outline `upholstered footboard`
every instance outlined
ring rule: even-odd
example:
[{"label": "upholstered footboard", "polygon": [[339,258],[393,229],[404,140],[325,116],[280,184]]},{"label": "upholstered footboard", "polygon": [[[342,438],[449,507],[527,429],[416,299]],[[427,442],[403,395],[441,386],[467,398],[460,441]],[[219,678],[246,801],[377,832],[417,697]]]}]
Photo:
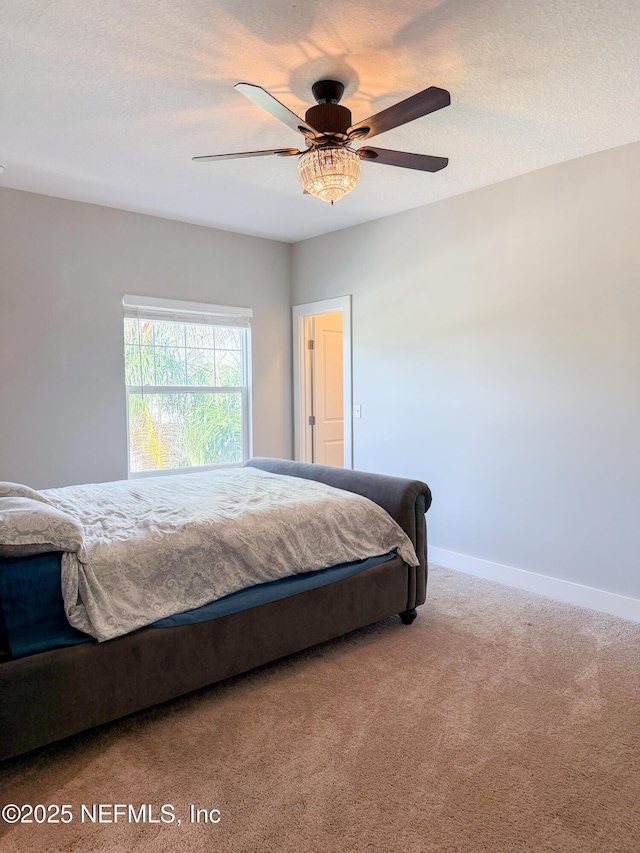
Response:
[{"label": "upholstered footboard", "polygon": [[215,620],[163,629],[145,628],[104,643],[75,645],[0,664],[0,759],[4,759],[151,706],[356,629],[399,612],[409,622],[414,609],[426,599],[426,530],[424,515],[430,503],[430,490],[422,483],[383,476],[260,458],[246,463],[273,472],[317,480],[361,494],[375,501],[390,513],[410,537],[422,564],[414,570],[397,557],[344,580]]},{"label": "upholstered footboard", "polygon": [[399,524],[412,541],[420,563],[418,567],[409,569],[407,604],[406,610],[412,610],[426,601],[427,561],[427,539],[425,515],[431,504],[431,492],[428,486],[420,481],[347,469],[262,457],[255,457],[247,461],[244,466],[256,467],[269,472],[319,481],[334,487],[359,494],[377,503]]}]

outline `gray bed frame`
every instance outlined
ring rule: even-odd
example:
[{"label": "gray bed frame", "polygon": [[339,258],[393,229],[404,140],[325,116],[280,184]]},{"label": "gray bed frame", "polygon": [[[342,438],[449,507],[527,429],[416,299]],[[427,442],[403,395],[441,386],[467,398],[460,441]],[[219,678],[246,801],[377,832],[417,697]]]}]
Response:
[{"label": "gray bed frame", "polygon": [[211,621],[163,629],[145,628],[100,644],[81,644],[36,654],[0,665],[0,760],[11,757],[174,698],[396,614],[408,625],[415,619],[416,607],[425,602],[427,573],[425,514],[432,500],[428,486],[420,481],[267,458],[253,458],[244,464],[275,473],[319,481],[367,497],[383,507],[407,533],[421,562],[417,568],[407,566],[399,557],[338,582]]}]

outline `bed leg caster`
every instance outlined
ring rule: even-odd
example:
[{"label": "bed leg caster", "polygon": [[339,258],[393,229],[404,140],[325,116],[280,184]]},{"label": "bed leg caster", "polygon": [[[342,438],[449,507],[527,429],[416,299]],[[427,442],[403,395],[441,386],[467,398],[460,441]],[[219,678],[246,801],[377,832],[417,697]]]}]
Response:
[{"label": "bed leg caster", "polygon": [[408,625],[412,624],[417,616],[417,610],[414,608],[405,611],[399,614],[400,617],[403,624]]}]

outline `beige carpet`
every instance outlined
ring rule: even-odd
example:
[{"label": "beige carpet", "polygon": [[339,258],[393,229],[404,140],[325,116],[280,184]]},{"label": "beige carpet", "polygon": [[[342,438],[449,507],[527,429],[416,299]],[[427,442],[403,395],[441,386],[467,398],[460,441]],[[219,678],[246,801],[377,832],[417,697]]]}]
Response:
[{"label": "beige carpet", "polygon": [[[431,572],[428,602],[411,628],[394,619],[166,705],[2,764],[1,803],[71,804],[74,820],[68,825],[0,825],[0,853],[94,851],[331,853],[453,851],[511,853],[638,853],[640,849],[640,626],[438,568]],[[150,804],[156,820],[164,803],[175,806],[173,824],[81,823],[80,804]],[[221,811],[219,824],[190,824],[189,805]]]}]

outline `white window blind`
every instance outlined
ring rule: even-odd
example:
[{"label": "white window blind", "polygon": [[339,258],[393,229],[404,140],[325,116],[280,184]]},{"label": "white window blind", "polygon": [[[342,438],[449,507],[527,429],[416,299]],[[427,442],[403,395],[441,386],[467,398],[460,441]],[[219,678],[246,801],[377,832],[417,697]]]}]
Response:
[{"label": "white window blind", "polygon": [[187,302],[151,297],[125,295],[123,299],[124,311],[124,316],[129,318],[155,321],[168,320],[176,322],[226,326],[231,327],[249,327],[253,311],[249,308],[214,305],[203,303]]}]

